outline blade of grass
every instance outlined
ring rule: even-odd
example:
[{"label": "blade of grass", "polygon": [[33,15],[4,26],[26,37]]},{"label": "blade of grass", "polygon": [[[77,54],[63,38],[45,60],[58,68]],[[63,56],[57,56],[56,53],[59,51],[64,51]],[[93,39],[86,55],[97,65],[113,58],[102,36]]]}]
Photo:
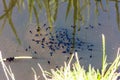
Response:
[{"label": "blade of grass", "polygon": [[58,0],[55,0],[54,12],[54,16],[53,17],[54,21],[56,21],[58,10]]},{"label": "blade of grass", "polygon": [[3,23],[0,29],[0,35],[1,35],[6,23],[7,18],[4,18]]},{"label": "blade of grass", "polygon": [[106,54],[105,43],[105,37],[103,33],[102,35],[102,48],[103,52],[101,53],[103,53],[102,62],[102,76],[103,78],[106,70],[107,65],[106,62],[106,60],[107,58],[105,54]]},{"label": "blade of grass", "polygon": [[73,18],[74,22],[73,20],[74,23],[72,24],[76,25],[77,17],[77,6],[78,0],[73,0],[74,12],[74,17]]},{"label": "blade of grass", "polygon": [[[10,66],[9,67],[8,69],[3,60],[1,50],[0,52],[0,62],[2,66],[4,72],[7,79],[8,80],[12,80],[10,79],[15,80],[15,78]],[[10,75],[11,79],[9,77]]]},{"label": "blade of grass", "polygon": [[116,19],[118,26],[119,32],[120,30],[120,20],[119,7],[119,2],[118,4],[117,0],[115,2],[116,15]]},{"label": "blade of grass", "polygon": [[46,11],[48,22],[50,26],[50,30],[52,31],[52,28],[53,24],[51,16],[50,5],[49,6],[50,1],[48,0],[44,0],[44,2],[43,0]]},{"label": "blade of grass", "polygon": [[34,4],[34,0],[28,0],[28,4],[29,16],[29,21],[31,24],[32,20],[32,13]]},{"label": "blade of grass", "polygon": [[34,80],[38,80],[40,77],[41,76],[37,76],[37,74],[34,68],[32,66],[31,68],[34,74]]},{"label": "blade of grass", "polygon": [[95,7],[94,11],[95,19],[94,18],[95,25],[98,21],[96,20],[98,20],[99,10],[98,9],[98,5],[99,1],[94,0],[95,2]]},{"label": "blade of grass", "polygon": [[42,74],[45,79],[46,80],[47,80],[47,78],[45,74],[43,69],[39,63],[38,65],[39,67],[42,72]]},{"label": "blade of grass", "polygon": [[36,20],[38,27],[40,25],[39,20],[39,16],[37,11],[34,5],[33,8],[33,9]]},{"label": "blade of grass", "polygon": [[68,3],[67,9],[66,12],[66,16],[65,21],[67,18],[69,13],[72,6],[72,0],[69,0]]},{"label": "blade of grass", "polygon": [[21,44],[21,42],[18,36],[14,25],[12,21],[11,16],[9,19],[9,23],[15,36],[19,44]]},{"label": "blade of grass", "polygon": [[39,10],[42,10],[42,5],[40,0],[35,0],[38,6]]},{"label": "blade of grass", "polygon": [[24,0],[17,0],[17,1],[16,5],[19,12],[21,12],[21,9],[26,7],[24,5]]},{"label": "blade of grass", "polygon": [[[11,15],[12,11],[10,11],[6,16],[7,18],[11,28],[15,36],[17,41],[18,41],[19,44],[21,44],[21,42],[18,36],[14,25],[12,20]],[[6,2],[7,1],[3,0],[4,8],[6,11],[7,9],[7,7]],[[10,1],[9,6],[11,6],[10,3],[11,3]],[[14,6],[16,3],[15,1]],[[12,5],[13,5],[13,4],[12,3]]]},{"label": "blade of grass", "polygon": [[[116,58],[110,66],[106,72],[105,77],[112,75],[113,76],[120,65],[120,53],[119,55],[120,51],[120,48],[118,48],[117,57]],[[118,73],[119,74],[120,76],[120,73]]]},{"label": "blade of grass", "polygon": [[0,50],[0,61],[2,65],[2,67],[4,71],[5,75],[7,79],[8,80],[9,80],[9,76],[8,75],[5,67],[6,67],[2,58],[2,55]]},{"label": "blade of grass", "polygon": [[[5,16],[9,14],[9,12],[11,12],[15,6],[16,2],[12,2],[12,0],[10,1],[13,3],[10,7],[9,5],[9,8],[4,8],[5,13],[0,16],[0,20],[2,20]],[[5,5],[4,2],[3,5]],[[2,0],[4,1],[6,0]]]}]

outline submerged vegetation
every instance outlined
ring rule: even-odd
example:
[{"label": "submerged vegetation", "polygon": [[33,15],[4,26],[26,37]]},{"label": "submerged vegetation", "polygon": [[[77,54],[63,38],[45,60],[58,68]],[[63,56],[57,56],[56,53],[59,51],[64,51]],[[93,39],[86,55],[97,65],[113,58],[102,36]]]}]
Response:
[{"label": "submerged vegetation", "polygon": [[[115,2],[116,16],[116,20],[118,25],[119,31],[120,29],[120,18],[119,7],[119,3],[120,1],[118,0],[103,0],[106,2],[103,6],[103,1],[101,0],[93,0],[92,2],[89,0],[9,0],[9,3],[8,0],[2,0],[3,7],[4,9],[2,10],[4,10],[2,14],[1,16],[0,14],[0,20],[3,20],[3,22],[0,28],[0,34],[4,28],[6,23],[8,22],[11,27],[12,30],[18,42],[21,43],[19,38],[18,35],[18,34],[14,25],[14,20],[13,22],[12,17],[14,17],[14,15],[12,15],[14,10],[15,10],[16,7],[20,13],[21,12],[23,8],[28,9],[29,21],[32,22],[32,16],[34,15],[36,19],[36,23],[39,25],[40,25],[39,18],[40,14],[43,10],[43,8],[46,12],[46,14],[49,26],[51,27],[51,31],[52,31],[52,27],[54,23],[57,19],[57,16],[60,3],[61,5],[64,1],[64,3],[67,3],[66,12],[66,21],[71,10],[73,11],[73,14],[71,15],[73,19],[73,25],[75,28],[73,30],[74,35],[73,36],[73,46],[74,48],[76,28],[78,24],[79,29],[80,31],[80,27],[81,23],[84,24],[85,24],[86,21],[89,22],[91,9],[91,4],[92,4],[96,5],[94,7],[94,11],[91,12],[95,12],[95,15],[98,16],[99,16],[99,7],[105,12],[109,13],[109,2]],[[86,15],[83,13],[87,12],[87,15]],[[86,17],[87,16],[87,19]]]}]

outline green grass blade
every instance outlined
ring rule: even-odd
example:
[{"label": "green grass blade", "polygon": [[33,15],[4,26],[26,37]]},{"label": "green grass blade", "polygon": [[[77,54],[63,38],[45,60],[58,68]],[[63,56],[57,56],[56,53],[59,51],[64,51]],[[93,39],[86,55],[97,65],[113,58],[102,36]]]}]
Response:
[{"label": "green grass blade", "polygon": [[23,5],[25,5],[24,2],[24,0],[17,0],[17,1],[16,5],[19,12],[21,12],[21,9],[26,7]]},{"label": "green grass blade", "polygon": [[102,78],[104,76],[106,69],[107,66],[106,61],[106,57],[105,53],[106,55],[105,44],[105,37],[103,33],[102,36],[102,48],[103,52],[102,63]]},{"label": "green grass blade", "polygon": [[11,16],[9,19],[9,23],[15,36],[19,44],[21,44],[21,42],[18,36],[14,25],[12,21]]},{"label": "green grass blade", "polygon": [[[81,21],[82,20],[81,13],[80,1],[78,0],[77,7],[77,20]],[[80,31],[80,30],[81,26],[80,28],[81,24],[80,22],[76,23],[78,24],[78,31]]]},{"label": "green grass blade", "polygon": [[40,25],[39,20],[38,12],[37,11],[34,5],[33,8],[33,9],[36,20],[38,27]]},{"label": "green grass blade", "polygon": [[[12,21],[11,15],[12,11],[12,9],[6,16],[7,18],[11,28],[19,44],[21,44],[21,42],[17,34],[16,30]],[[7,5],[5,0],[3,0],[4,8],[6,11],[7,9]],[[11,2],[10,1],[9,6],[11,6]],[[14,5],[16,4],[15,2]],[[12,3],[12,5],[13,5],[13,4]]]},{"label": "green grass blade", "polygon": [[72,0],[69,0],[68,3],[67,9],[66,12],[66,16],[65,21],[67,18],[69,13],[72,6]]},{"label": "green grass blade", "polygon": [[[115,59],[106,72],[105,77],[111,77],[109,78],[113,77],[113,76],[116,72],[120,65],[120,48],[118,48],[117,55],[116,59]],[[120,75],[120,73],[117,74]]]},{"label": "green grass blade", "polygon": [[40,0],[35,0],[37,4],[39,9],[42,10],[42,5]]},{"label": "green grass blade", "polygon": [[74,16],[73,20],[75,21],[73,21],[74,23],[72,24],[76,25],[77,17],[77,4],[78,0],[74,0],[73,2],[74,10]]},{"label": "green grass blade", "polygon": [[50,4],[49,6],[50,1],[49,0],[45,0],[43,1],[45,6],[47,16],[48,22],[50,26],[51,30],[53,25],[52,22],[51,13],[50,8]]},{"label": "green grass blade", "polygon": [[54,19],[54,21],[56,21],[58,10],[58,0],[55,0],[54,12],[55,12],[53,17]]},{"label": "green grass blade", "polygon": [[[9,8],[4,8],[5,13],[0,16],[0,20],[2,20],[7,14],[8,16],[8,13],[12,11],[15,6],[16,2],[15,0],[13,3],[13,0],[11,0],[10,4],[11,3],[12,3],[9,7]],[[8,6],[5,4],[5,0],[3,0],[3,3],[4,7]]]},{"label": "green grass blade", "polygon": [[34,4],[34,0],[28,0],[28,4],[29,16],[29,22],[32,22],[32,13]]},{"label": "green grass blade", "polygon": [[1,20],[9,13],[7,12],[5,13],[0,16],[0,20]]},{"label": "green grass blade", "polygon": [[95,7],[94,11],[95,19],[94,18],[95,25],[97,23],[99,12],[98,8],[98,4],[99,2],[95,0]]},{"label": "green grass blade", "polygon": [[116,19],[119,31],[120,31],[120,20],[119,7],[119,3],[117,2],[115,2],[116,14]]},{"label": "green grass blade", "polygon": [[0,29],[0,35],[1,35],[6,23],[7,18],[4,18],[3,23]]}]

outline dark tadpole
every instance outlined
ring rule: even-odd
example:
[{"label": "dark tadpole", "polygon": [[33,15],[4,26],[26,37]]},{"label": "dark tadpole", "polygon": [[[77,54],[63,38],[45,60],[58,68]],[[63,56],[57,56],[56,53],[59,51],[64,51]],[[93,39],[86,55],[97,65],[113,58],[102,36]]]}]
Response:
[{"label": "dark tadpole", "polygon": [[98,23],[99,26],[101,26],[101,23]]},{"label": "dark tadpole", "polygon": [[40,40],[38,40],[34,41],[38,44],[40,43]]},{"label": "dark tadpole", "polygon": [[71,58],[67,57],[66,61],[67,61]]},{"label": "dark tadpole", "polygon": [[47,27],[46,30],[46,31],[50,29],[51,29],[51,27]]},{"label": "dark tadpole", "polygon": [[42,44],[42,48],[45,48],[44,44],[43,46]]},{"label": "dark tadpole", "polygon": [[56,64],[56,68],[59,68],[58,64],[57,66]]},{"label": "dark tadpole", "polygon": [[42,25],[45,26],[46,26],[46,24]]},{"label": "dark tadpole", "polygon": [[5,60],[11,62],[14,61],[14,57],[10,57]]},{"label": "dark tadpole", "polygon": [[35,41],[35,39],[32,39],[32,41]]},{"label": "dark tadpole", "polygon": [[43,43],[45,40],[45,36],[42,40]]},{"label": "dark tadpole", "polygon": [[80,28],[79,27],[77,31],[80,31],[82,29]]},{"label": "dark tadpole", "polygon": [[32,33],[31,29],[29,32],[32,34]]},{"label": "dark tadpole", "polygon": [[48,61],[48,64],[50,64],[50,61]]},{"label": "dark tadpole", "polygon": [[37,54],[36,50],[35,52],[34,50],[34,54]]},{"label": "dark tadpole", "polygon": [[71,25],[72,28],[75,28],[77,26],[75,25]]},{"label": "dark tadpole", "polygon": [[42,36],[42,34],[39,35]]},{"label": "dark tadpole", "polygon": [[38,35],[40,34],[35,34],[36,37],[40,36]]},{"label": "dark tadpole", "polygon": [[54,55],[53,54],[53,52],[50,52],[50,56]]},{"label": "dark tadpole", "polygon": [[31,49],[31,46],[29,44],[28,48]]},{"label": "dark tadpole", "polygon": [[89,48],[89,49],[87,50],[92,51],[94,50]]},{"label": "dark tadpole", "polygon": [[88,27],[85,27],[85,29],[88,29]]},{"label": "dark tadpole", "polygon": [[79,57],[79,60],[83,59],[83,57]]},{"label": "dark tadpole", "polygon": [[92,58],[92,55],[90,55],[90,58]]},{"label": "dark tadpole", "polygon": [[40,28],[37,28],[36,31],[39,32],[40,30]]},{"label": "dark tadpole", "polygon": [[89,46],[93,47],[95,45],[91,44]]},{"label": "dark tadpole", "polygon": [[27,47],[25,50],[26,51],[28,51]]},{"label": "dark tadpole", "polygon": [[66,51],[62,51],[62,53],[68,53]]},{"label": "dark tadpole", "polygon": [[90,25],[89,26],[90,28],[94,28],[94,26]]}]

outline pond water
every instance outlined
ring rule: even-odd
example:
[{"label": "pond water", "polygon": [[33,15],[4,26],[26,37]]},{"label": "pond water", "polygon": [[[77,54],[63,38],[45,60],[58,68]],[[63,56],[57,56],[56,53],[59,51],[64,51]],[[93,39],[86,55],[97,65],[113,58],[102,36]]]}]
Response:
[{"label": "pond water", "polygon": [[[19,56],[28,55],[36,57],[40,58],[39,59],[31,60],[19,60],[14,62],[8,63],[6,61],[6,64],[11,66],[12,69],[15,74],[17,80],[21,80],[21,77],[23,78],[22,80],[29,80],[33,77],[33,73],[31,69],[31,67],[35,68],[38,74],[41,74],[41,70],[40,72],[38,65],[37,67],[37,63],[41,64],[43,68],[48,70],[51,68],[59,67],[59,66],[63,65],[64,61],[68,61],[71,51],[72,47],[73,30],[74,26],[72,26],[72,20],[70,14],[68,19],[65,23],[65,7],[61,7],[67,5],[63,3],[60,7],[59,10],[58,18],[55,24],[54,25],[53,31],[51,32],[46,20],[46,17],[43,10],[43,12],[41,16],[40,15],[41,24],[40,29],[40,33],[38,28],[36,25],[34,17],[33,19],[33,23],[28,24],[28,17],[27,12],[25,9],[21,14],[16,11],[15,9],[13,16],[13,20],[15,24],[15,26],[22,43],[23,44],[19,45],[18,44],[12,31],[9,25],[7,23],[0,37],[0,49],[3,53],[3,57]],[[115,12],[114,3],[110,3],[110,11],[109,16],[104,12],[100,9],[100,16],[98,16],[98,20],[95,24],[93,13],[92,11],[91,14],[90,21],[87,25],[81,26],[80,31],[76,31],[75,41],[75,45],[74,52],[78,52],[78,56],[81,64],[85,66],[86,70],[89,64],[90,64],[96,68],[101,68],[102,52],[102,40],[101,36],[102,32],[105,36],[106,40],[106,47],[107,61],[109,62],[113,61],[116,56],[118,47],[120,46],[120,33],[117,26],[116,21],[116,16]],[[5,78],[2,68],[0,68],[1,69],[0,76],[4,76],[3,79]],[[3,11],[1,6],[0,10],[0,14]],[[61,12],[63,13],[61,15],[60,11]]]}]

